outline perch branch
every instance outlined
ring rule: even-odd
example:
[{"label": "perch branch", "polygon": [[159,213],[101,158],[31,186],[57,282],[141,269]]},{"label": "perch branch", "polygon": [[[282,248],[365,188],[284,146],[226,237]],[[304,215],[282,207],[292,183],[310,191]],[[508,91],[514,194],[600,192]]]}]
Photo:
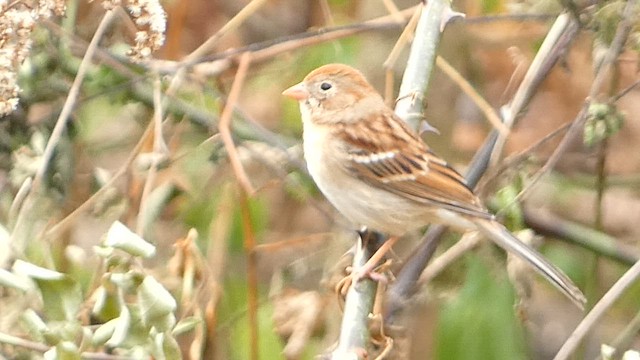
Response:
[{"label": "perch branch", "polygon": [[[446,15],[452,13],[449,1],[445,0],[430,0],[422,12],[418,21],[414,39],[400,89],[400,97],[396,105],[396,113],[404,120],[416,128],[422,118],[422,100],[426,91],[431,71],[435,61],[437,47],[442,29],[447,20]],[[332,359],[345,359],[345,355],[353,356],[353,351],[360,349],[366,352],[370,335],[368,330],[369,316],[372,311],[377,286],[367,281],[352,285],[347,294],[339,342],[336,351],[332,354]],[[354,257],[354,267],[366,263],[376,250],[369,251],[366,246],[359,246]]]}]

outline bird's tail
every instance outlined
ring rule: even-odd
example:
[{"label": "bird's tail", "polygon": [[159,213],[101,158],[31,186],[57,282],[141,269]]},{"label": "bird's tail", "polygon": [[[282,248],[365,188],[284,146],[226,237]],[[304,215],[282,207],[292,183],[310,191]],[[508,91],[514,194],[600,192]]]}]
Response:
[{"label": "bird's tail", "polygon": [[533,248],[519,240],[502,225],[494,220],[477,218],[472,220],[481,232],[505,250],[517,256],[528,263],[571,300],[581,309],[584,309],[586,299],[580,290],[562,271],[552,264]]}]

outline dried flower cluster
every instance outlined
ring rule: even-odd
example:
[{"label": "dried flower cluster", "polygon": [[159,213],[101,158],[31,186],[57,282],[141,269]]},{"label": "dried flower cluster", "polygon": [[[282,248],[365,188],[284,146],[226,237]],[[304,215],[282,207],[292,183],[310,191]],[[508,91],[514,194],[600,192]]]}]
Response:
[{"label": "dried flower cluster", "polygon": [[17,83],[18,70],[29,54],[32,42],[30,36],[35,26],[39,20],[55,15],[63,15],[65,8],[64,1],[58,0],[40,0],[34,3],[24,2],[13,3],[11,8],[6,0],[0,0],[0,117],[8,114],[17,108],[20,89]]},{"label": "dried flower cluster", "polygon": [[166,20],[166,14],[158,0],[129,0],[127,3],[127,8],[138,30],[135,37],[135,44],[127,54],[135,62],[140,62],[149,58],[152,52],[156,51],[163,45],[165,40]]}]

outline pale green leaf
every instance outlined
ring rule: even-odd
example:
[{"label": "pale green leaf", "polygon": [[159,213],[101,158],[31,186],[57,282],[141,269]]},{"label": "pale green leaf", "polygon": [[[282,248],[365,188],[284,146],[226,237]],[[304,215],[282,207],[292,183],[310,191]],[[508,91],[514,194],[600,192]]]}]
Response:
[{"label": "pale green leaf", "polygon": [[156,250],[155,246],[144,240],[143,238],[136,234],[119,221],[115,221],[108,231],[105,239],[103,243],[104,245],[122,250],[132,255],[148,258],[155,255]]},{"label": "pale green leaf", "polygon": [[61,343],[45,352],[43,355],[45,360],[80,360],[81,358],[79,350],[73,343],[69,342],[61,342]]},{"label": "pale green leaf", "polygon": [[115,321],[115,326],[112,334],[105,344],[106,345],[112,347],[116,347],[122,344],[126,340],[130,330],[131,324],[131,315],[129,310],[126,306],[123,307],[119,317],[111,321]]},{"label": "pale green leaf", "polygon": [[38,266],[18,259],[14,264],[13,269],[15,273],[27,276],[34,280],[40,292],[44,305],[43,310],[49,320],[65,320],[69,321],[74,320],[78,312],[83,301],[82,291],[79,285],[76,281],[65,274]]},{"label": "pale green leaf", "polygon": [[102,321],[107,321],[116,318],[121,312],[124,301],[122,291],[118,289],[115,289],[111,291],[108,291],[102,286],[96,290],[95,297],[96,300],[92,309],[92,314]]},{"label": "pale green leaf", "polygon": [[149,227],[158,217],[164,208],[166,204],[174,194],[175,190],[175,186],[169,183],[165,183],[155,188],[149,195],[146,200],[146,205],[144,208],[145,212],[138,215],[141,216],[142,227],[145,235]]},{"label": "pale green leaf", "polygon": [[15,260],[13,267],[13,273],[20,274],[32,278],[35,280],[47,280],[52,281],[57,280],[61,280],[65,279],[66,275],[62,273],[56,271],[41,267],[25,261],[21,260]]},{"label": "pale green leaf", "polygon": [[34,283],[27,278],[18,276],[10,272],[0,268],[0,286],[15,288],[23,291],[27,291],[34,288]]},{"label": "pale green leaf", "polygon": [[193,316],[194,317],[190,317],[184,318],[179,321],[173,329],[171,333],[174,336],[178,336],[190,331],[201,325],[203,322],[201,318]]},{"label": "pale green leaf", "polygon": [[156,280],[151,276],[146,276],[144,280],[138,289],[138,303],[141,313],[141,317],[145,325],[149,326],[155,326],[158,330],[162,331],[170,329],[175,325],[175,317],[172,312],[177,308],[177,303],[171,294]]},{"label": "pale green leaf", "polygon": [[105,344],[113,335],[116,327],[119,321],[119,318],[115,318],[103,324],[98,327],[93,335],[92,342],[93,346],[101,346]]},{"label": "pale green leaf", "polygon": [[26,329],[32,339],[43,343],[45,339],[44,334],[48,332],[49,330],[46,324],[42,319],[35,311],[31,309],[27,309],[21,316],[22,324]]}]

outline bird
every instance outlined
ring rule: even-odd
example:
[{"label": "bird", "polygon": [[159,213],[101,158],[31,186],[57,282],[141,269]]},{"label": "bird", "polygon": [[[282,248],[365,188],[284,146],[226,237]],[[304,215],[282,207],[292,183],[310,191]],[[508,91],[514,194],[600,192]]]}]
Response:
[{"label": "bird", "polygon": [[369,273],[397,239],[408,232],[432,224],[442,224],[464,231],[478,231],[505,250],[524,260],[579,307],[583,309],[587,299],[570,278],[531,247],[519,240],[490,213],[467,184],[464,178],[444,160],[433,152],[420,136],[395,114],[361,72],[345,64],[327,64],[312,71],[299,83],[288,88],[281,94],[298,101],[303,125],[303,149],[308,171],[321,192],[338,211],[355,226],[362,226],[389,236],[388,240],[355,277],[356,281]]}]

